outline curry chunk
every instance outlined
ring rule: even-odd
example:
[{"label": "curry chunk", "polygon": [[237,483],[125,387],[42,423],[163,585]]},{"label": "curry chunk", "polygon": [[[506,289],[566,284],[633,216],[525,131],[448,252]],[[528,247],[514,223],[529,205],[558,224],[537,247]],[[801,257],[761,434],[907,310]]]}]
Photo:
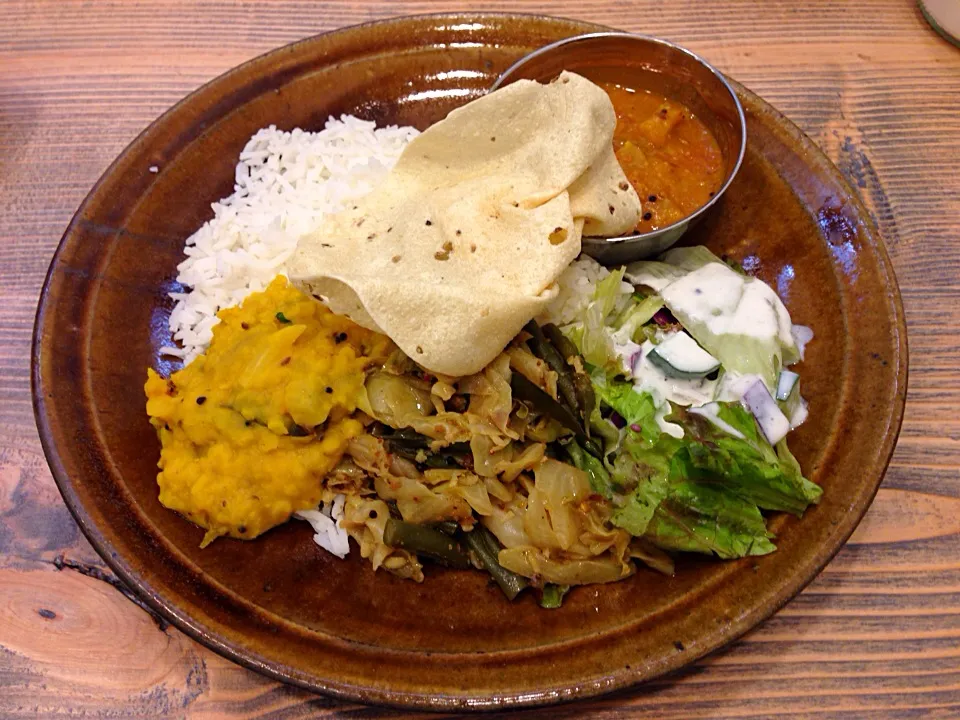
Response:
[{"label": "curry chunk", "polygon": [[685,105],[648,90],[637,90],[610,83],[602,83],[617,112],[617,124],[614,136],[615,154],[628,180],[640,196],[643,212],[636,228],[638,232],[647,232],[665,227],[686,217],[705,204],[722,186],[725,175],[724,159],[718,142],[704,123]]}]

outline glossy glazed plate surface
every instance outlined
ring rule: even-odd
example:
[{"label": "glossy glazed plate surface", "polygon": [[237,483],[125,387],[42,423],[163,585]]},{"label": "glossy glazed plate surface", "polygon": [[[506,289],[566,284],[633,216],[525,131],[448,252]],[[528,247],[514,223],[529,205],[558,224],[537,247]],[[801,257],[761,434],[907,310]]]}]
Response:
[{"label": "glossy glazed plate surface", "polygon": [[906,337],[899,294],[886,251],[864,206],[821,152],[799,130],[756,96],[734,84],[746,111],[749,143],[742,170],[716,209],[683,239],[731,256],[779,290],[796,322],[811,326],[817,335],[801,368],[812,419],[791,436],[791,444],[807,475],[825,488],[823,502],[800,520],[778,515],[771,523],[780,550],[769,556],[727,563],[684,557],[673,579],[642,569],[626,582],[574,590],[559,611],[541,610],[532,595],[510,604],[482,573],[429,569],[422,585],[373,571],[356,553],[344,562],[315,548],[307,523],[291,522],[252,542],[222,540],[200,551],[201,530],[158,504],[155,478],[159,445],[145,414],[142,388],[147,365],[167,373],[177,368],[159,357],[184,240],[211,216],[210,203],[231,193],[237,154],[259,127],[319,129],[329,115],[349,113],[379,122],[427,126],[481,93],[520,55],[561,37],[597,30],[598,26],[533,16],[455,15],[406,18],[341,30],[279,49],[215,79],[162,116],[118,158],[84,202],[65,234],[49,271],[38,313],[33,353],[34,404],[45,452],[62,494],[84,532],[112,568],[157,610],[198,641],[255,670],[305,687],[367,702],[445,709],[537,705],[610,691],[672,671],[738,637],[777,610],[817,574],[852,533],[877,490],[900,428],[906,382]]}]

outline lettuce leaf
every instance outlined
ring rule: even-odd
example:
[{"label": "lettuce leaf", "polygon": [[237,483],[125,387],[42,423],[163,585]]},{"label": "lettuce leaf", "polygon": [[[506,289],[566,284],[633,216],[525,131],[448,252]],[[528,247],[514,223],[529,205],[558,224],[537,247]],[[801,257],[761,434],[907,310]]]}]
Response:
[{"label": "lettuce leaf", "polygon": [[[576,448],[574,462],[589,475],[593,489],[615,502],[610,522],[664,550],[709,553],[725,559],[766,554],[776,549],[760,509],[786,511],[799,515],[820,497],[823,490],[803,477],[799,465],[783,441],[773,448],[760,432],[752,415],[737,403],[718,403],[718,417],[729,430],[722,429],[706,418],[675,407],[668,417],[684,428],[684,437],[679,439],[662,432],[656,418],[657,410],[649,394],[636,391],[630,383],[593,375],[599,406],[613,409],[627,422],[612,453],[609,442],[603,463]],[[730,427],[743,437],[729,434]]]},{"label": "lettuce leaf", "polygon": [[628,457],[634,472],[644,474],[624,504],[613,512],[612,522],[636,536],[643,536],[662,549],[668,550],[713,553],[724,559],[771,552],[775,549],[758,506],[725,487],[709,481],[703,482],[691,460],[689,449],[682,441],[663,434],[653,446],[647,446],[640,433],[633,433],[625,438],[623,449],[614,464],[619,467]]},{"label": "lettuce leaf", "polygon": [[[700,482],[690,478],[690,457],[686,448],[679,448],[668,461],[652,462],[652,454],[645,455],[643,464],[651,475],[639,482],[623,506],[614,511],[611,521],[636,536],[642,536],[661,549],[715,554],[724,559],[766,554],[775,549],[759,508],[723,486]],[[680,443],[664,434],[665,439]]]},{"label": "lettuce leaf", "polygon": [[656,421],[656,413],[657,409],[653,399],[648,393],[637,392],[631,384],[626,382],[613,380],[606,380],[594,378],[594,387],[598,400],[611,408],[624,418],[628,426],[633,425],[640,426],[640,432],[645,440],[651,444],[657,441],[661,433],[660,427]]},{"label": "lettuce leaf", "polygon": [[610,518],[613,524],[624,529],[635,537],[645,536],[658,508],[667,496],[669,489],[669,484],[667,476],[651,478],[638,484],[634,492],[629,495],[624,505],[616,509]]},{"label": "lettuce leaf", "polygon": [[622,267],[613,271],[597,284],[591,301],[578,320],[562,328],[567,337],[576,345],[580,353],[588,364],[612,376],[619,374],[623,370],[617,349],[629,345],[642,335],[642,328],[664,304],[658,296],[644,297],[635,293],[623,282],[625,269]]},{"label": "lettuce leaf", "polygon": [[605,456],[614,451],[619,447],[620,441],[620,435],[619,431],[610,420],[606,419],[601,416],[599,407],[595,404],[592,410],[590,418],[590,430],[592,437],[602,439],[603,443],[603,454]]},{"label": "lettuce leaf", "polygon": [[634,262],[625,267],[625,278],[631,282],[651,289],[658,293],[670,284],[709,263],[722,261],[704,246],[673,248],[663,253],[657,261],[646,260]]},{"label": "lettuce leaf", "polygon": [[607,464],[611,478],[617,487],[630,491],[624,503],[614,511],[611,522],[638,537],[643,535],[657,508],[669,491],[671,477],[676,474],[672,467],[673,459],[682,442],[662,432],[656,420],[656,407],[650,394],[637,392],[628,382],[608,381],[595,387],[599,401],[616,411],[626,422],[619,449],[613,460]]},{"label": "lettuce leaf", "polygon": [[757,506],[740,498],[724,488],[687,481],[682,481],[673,486],[667,498],[658,507],[645,533],[646,538],[660,549],[714,554],[723,559],[767,554],[775,550],[775,545],[771,542],[772,534],[766,530],[765,521]]},{"label": "lettuce leaf", "polygon": [[644,535],[657,509],[670,492],[672,479],[680,473],[673,465],[679,441],[667,435],[662,435],[652,447],[641,434],[628,429],[625,434],[622,452],[617,455],[612,465],[611,475],[620,487],[632,489],[622,505],[614,510],[611,519],[614,524],[627,530],[632,535],[639,537]]},{"label": "lettuce leaf", "polygon": [[637,261],[625,267],[625,276],[627,280],[637,285],[646,287],[658,293],[664,288],[684,275],[685,271],[673,265],[656,261]]},{"label": "lettuce leaf", "polygon": [[758,430],[753,416],[739,404],[721,403],[718,413],[720,419],[744,434],[744,439],[733,437],[703,418],[688,414],[684,424],[687,436],[685,445],[690,457],[691,477],[704,481],[719,481],[731,491],[746,501],[754,503],[762,509],[784,511],[800,516],[809,504],[819,502],[823,489],[803,477],[798,464],[787,448],[785,441],[781,441],[776,449],[770,445]]},{"label": "lettuce leaf", "polygon": [[752,415],[738,404],[719,403],[718,415],[722,421],[742,434],[744,438],[736,438],[702,417],[677,410],[670,418],[684,427],[684,437],[680,440],[660,432],[652,399],[645,393],[638,393],[629,383],[609,381],[597,385],[597,395],[601,403],[615,409],[628,423],[614,458],[604,464],[613,490],[630,493],[612,514],[611,521],[636,536],[646,537],[663,549],[714,553],[723,558],[769,553],[774,549],[760,509],[784,511],[798,515],[821,498],[822,489],[803,477],[798,464],[783,441],[773,448],[760,433]]},{"label": "lettuce leaf", "polygon": [[613,369],[619,365],[616,355],[611,330],[608,325],[608,320],[618,309],[622,310],[621,303],[630,296],[624,294],[622,286],[623,268],[611,273],[597,284],[592,301],[588,306],[581,321],[577,325],[577,332],[571,334],[571,338],[577,345],[586,362],[595,367]]},{"label": "lettuce leaf", "polygon": [[614,325],[615,329],[612,335],[612,339],[616,345],[624,345],[629,342],[635,342],[642,343],[644,337],[642,329],[664,305],[663,299],[657,295],[643,298],[639,298],[635,295],[634,300],[617,319]]},{"label": "lettuce leaf", "polygon": [[723,261],[703,245],[697,246],[674,247],[663,253],[660,259],[665,263],[680,270],[684,273],[693,272],[710,263],[719,263]]}]

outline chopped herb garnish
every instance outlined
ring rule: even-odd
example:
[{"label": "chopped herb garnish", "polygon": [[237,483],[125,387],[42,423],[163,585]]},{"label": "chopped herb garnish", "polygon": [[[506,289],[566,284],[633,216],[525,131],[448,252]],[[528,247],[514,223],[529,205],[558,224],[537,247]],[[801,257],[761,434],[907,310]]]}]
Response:
[{"label": "chopped herb garnish", "polygon": [[289,324],[293,322],[284,316],[283,312],[277,312],[275,317],[280,323],[285,324]]}]

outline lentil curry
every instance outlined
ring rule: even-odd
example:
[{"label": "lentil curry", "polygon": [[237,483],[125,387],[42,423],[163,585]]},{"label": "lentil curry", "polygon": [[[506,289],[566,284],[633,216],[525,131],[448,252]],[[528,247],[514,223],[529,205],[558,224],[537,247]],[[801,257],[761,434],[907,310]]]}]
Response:
[{"label": "lentil curry", "polygon": [[150,369],[145,387],[148,414],[159,435],[162,446],[158,478],[161,504],[180,513],[207,530],[203,545],[223,535],[249,540],[288,519],[293,512],[318,506],[323,490],[318,480],[334,468],[350,440],[363,432],[362,422],[350,416],[362,399],[367,368],[383,360],[392,344],[386,337],[363,329],[293,287],[281,275],[265,291],[251,294],[241,306],[222,310],[208,351],[166,380]]}]

